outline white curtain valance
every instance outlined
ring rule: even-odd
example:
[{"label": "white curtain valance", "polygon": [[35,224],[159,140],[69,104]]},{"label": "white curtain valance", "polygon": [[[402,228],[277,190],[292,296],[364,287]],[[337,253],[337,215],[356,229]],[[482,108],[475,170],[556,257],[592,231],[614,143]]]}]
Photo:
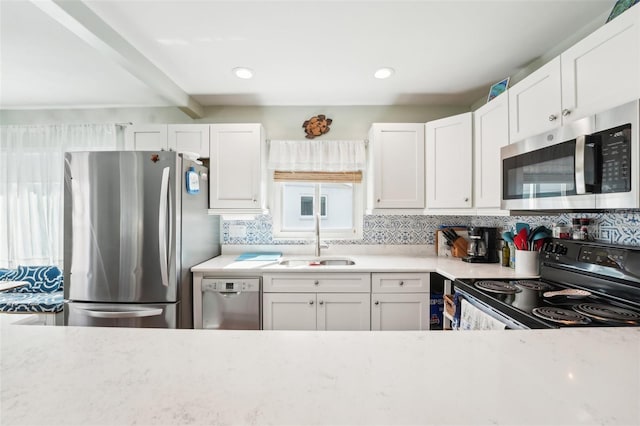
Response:
[{"label": "white curtain valance", "polygon": [[320,171],[335,172],[364,170],[366,162],[365,140],[270,140],[268,168],[273,170],[296,171]]}]

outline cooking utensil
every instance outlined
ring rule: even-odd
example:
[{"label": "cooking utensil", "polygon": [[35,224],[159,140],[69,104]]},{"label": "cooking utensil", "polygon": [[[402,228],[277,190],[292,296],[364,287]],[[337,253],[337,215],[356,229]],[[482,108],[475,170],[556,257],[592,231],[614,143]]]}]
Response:
[{"label": "cooking utensil", "polygon": [[544,226],[537,226],[530,231],[528,238],[528,242],[529,250],[533,250],[538,248],[538,244],[536,242],[540,240],[544,239],[550,236],[550,231]]},{"label": "cooking utensil", "polygon": [[514,237],[512,232],[510,231],[505,231],[507,232],[503,232],[502,235],[503,240],[509,243],[513,243],[514,241]]},{"label": "cooking utensil", "polygon": [[527,229],[525,228],[521,228],[520,230],[514,238],[514,243],[519,250],[527,250],[528,243],[527,242]]},{"label": "cooking utensil", "polygon": [[451,234],[450,230],[446,229],[444,229],[443,228],[442,233],[449,243],[453,244],[454,240],[455,242],[456,237]]},{"label": "cooking utensil", "polygon": [[447,241],[451,241],[452,247],[452,255],[455,257],[463,257],[467,255],[468,244],[467,240],[457,234],[454,229],[446,228],[441,230]]},{"label": "cooking utensil", "polygon": [[519,234],[522,229],[526,229],[526,235],[528,235],[530,231],[530,226],[526,223],[519,222],[517,223],[516,224],[516,234]]},{"label": "cooking utensil", "polygon": [[546,298],[561,296],[565,296],[565,297],[578,299],[587,297],[591,295],[591,292],[585,290],[577,289],[565,289],[558,291],[554,291],[544,292],[543,295]]}]

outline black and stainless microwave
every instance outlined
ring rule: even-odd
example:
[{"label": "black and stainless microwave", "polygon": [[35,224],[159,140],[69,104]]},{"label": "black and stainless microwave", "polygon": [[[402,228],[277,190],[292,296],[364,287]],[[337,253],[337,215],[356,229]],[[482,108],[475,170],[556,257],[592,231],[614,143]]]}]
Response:
[{"label": "black and stainless microwave", "polygon": [[502,171],[502,195],[501,208],[509,210],[558,210],[640,208],[640,179],[639,168],[640,164],[639,133],[640,109],[638,100],[601,113],[574,121],[552,131],[506,146],[501,149]]}]

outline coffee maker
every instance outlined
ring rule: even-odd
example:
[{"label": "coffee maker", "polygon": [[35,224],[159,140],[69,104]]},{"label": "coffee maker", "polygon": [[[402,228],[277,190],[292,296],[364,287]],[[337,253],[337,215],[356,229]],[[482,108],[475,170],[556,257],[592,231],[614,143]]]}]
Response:
[{"label": "coffee maker", "polygon": [[463,261],[474,263],[499,263],[497,237],[498,239],[498,229],[491,227],[479,227],[473,226],[468,228],[468,233],[470,241],[468,245],[467,256],[462,258]]}]

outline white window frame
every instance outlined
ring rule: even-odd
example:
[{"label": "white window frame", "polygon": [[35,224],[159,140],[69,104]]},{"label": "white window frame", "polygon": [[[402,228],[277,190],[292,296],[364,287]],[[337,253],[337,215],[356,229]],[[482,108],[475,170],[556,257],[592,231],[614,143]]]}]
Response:
[{"label": "white window frame", "polygon": [[[320,236],[322,240],[343,240],[362,239],[363,232],[364,206],[364,201],[366,190],[365,180],[353,185],[353,215],[352,219],[353,227],[349,229],[341,230],[323,230],[321,221]],[[304,231],[288,231],[282,229],[282,209],[283,191],[284,183],[280,182],[274,182],[272,177],[270,180],[270,193],[272,201],[273,239],[298,240],[307,240],[315,238],[315,234],[314,230]],[[321,195],[319,190],[321,183],[318,182],[315,187],[314,199],[318,199]],[[314,203],[314,213],[316,209],[315,206],[319,203]],[[313,182],[306,182],[313,184]]]}]

